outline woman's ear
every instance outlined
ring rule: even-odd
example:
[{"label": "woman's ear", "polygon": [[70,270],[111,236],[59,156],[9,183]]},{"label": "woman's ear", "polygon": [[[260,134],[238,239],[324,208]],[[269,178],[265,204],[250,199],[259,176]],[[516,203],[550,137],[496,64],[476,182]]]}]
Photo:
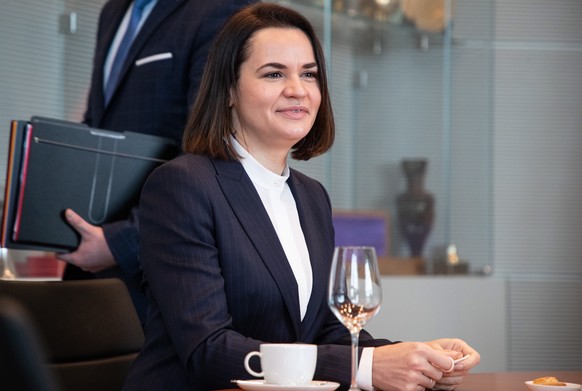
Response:
[{"label": "woman's ear", "polygon": [[231,108],[234,106],[234,93],[232,87],[229,91],[229,98],[228,107]]}]

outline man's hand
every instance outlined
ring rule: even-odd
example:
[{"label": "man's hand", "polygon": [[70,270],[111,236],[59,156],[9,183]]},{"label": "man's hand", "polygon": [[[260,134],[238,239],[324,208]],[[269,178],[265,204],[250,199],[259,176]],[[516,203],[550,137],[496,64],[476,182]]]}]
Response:
[{"label": "man's hand", "polygon": [[79,247],[73,252],[61,254],[57,254],[56,257],[61,260],[77,266],[86,271],[94,273],[102,271],[116,265],[113,255],[105,239],[102,228],[97,226],[91,225],[71,209],[66,209],[65,216],[67,221],[81,236],[81,241]]}]

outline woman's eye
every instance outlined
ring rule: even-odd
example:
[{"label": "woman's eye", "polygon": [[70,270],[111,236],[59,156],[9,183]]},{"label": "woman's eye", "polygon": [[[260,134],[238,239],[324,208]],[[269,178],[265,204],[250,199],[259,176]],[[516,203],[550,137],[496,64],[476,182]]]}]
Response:
[{"label": "woman's eye", "polygon": [[265,75],[265,77],[270,78],[278,78],[282,77],[282,74],[279,72],[270,72]]},{"label": "woman's eye", "polygon": [[313,71],[314,72],[308,71],[310,72],[306,72],[302,75],[305,77],[310,78],[317,78],[318,76],[317,72]]}]

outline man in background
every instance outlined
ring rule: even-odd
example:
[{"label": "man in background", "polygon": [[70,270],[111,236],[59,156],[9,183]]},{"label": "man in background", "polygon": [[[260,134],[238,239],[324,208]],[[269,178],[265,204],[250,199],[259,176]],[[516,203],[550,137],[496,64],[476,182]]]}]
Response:
[{"label": "man in background", "polygon": [[[109,130],[137,132],[175,139],[179,144],[189,109],[194,102],[209,49],[216,34],[230,15],[254,0],[110,0],[104,6],[100,15],[90,91],[84,122],[92,127]],[[89,224],[72,210],[66,210],[66,220],[82,235],[80,245],[75,251],[56,256],[67,263],[63,279],[82,279],[98,277],[120,277],[127,284],[140,319],[144,324],[147,305],[145,296],[139,287],[142,277],[139,261],[137,206],[128,212],[128,219],[107,223],[100,227]]]}]

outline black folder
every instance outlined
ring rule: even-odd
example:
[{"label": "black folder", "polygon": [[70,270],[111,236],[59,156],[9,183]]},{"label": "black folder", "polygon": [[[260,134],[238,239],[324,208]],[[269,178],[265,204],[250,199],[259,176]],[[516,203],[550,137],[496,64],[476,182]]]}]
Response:
[{"label": "black folder", "polygon": [[2,247],[11,248],[62,252],[74,249],[78,246],[80,238],[76,231],[65,222],[63,214],[66,208],[72,208],[91,224],[98,225],[125,218],[130,209],[138,204],[141,188],[151,171],[160,164],[176,156],[179,152],[179,145],[175,140],[133,132],[117,132],[92,128],[81,124],[38,117],[34,117],[29,121],[12,121],[8,158],[4,205],[0,239]]}]

